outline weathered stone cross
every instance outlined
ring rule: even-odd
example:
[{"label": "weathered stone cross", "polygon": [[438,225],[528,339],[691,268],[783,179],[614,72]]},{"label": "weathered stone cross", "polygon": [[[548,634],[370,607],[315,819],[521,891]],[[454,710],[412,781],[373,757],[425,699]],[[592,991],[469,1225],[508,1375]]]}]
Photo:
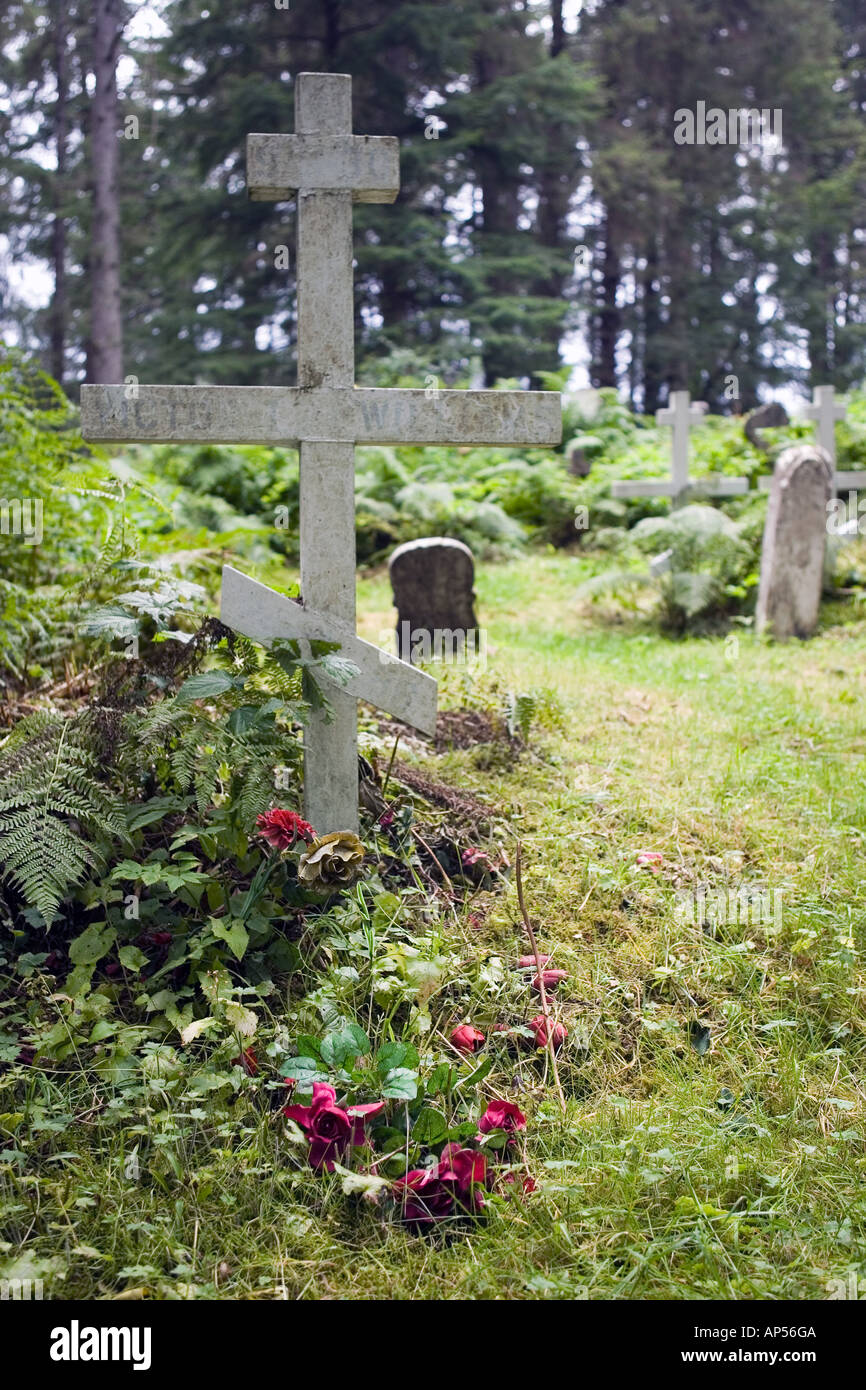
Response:
[{"label": "weathered stone cross", "polygon": [[360,672],[347,688],[328,687],[333,723],[314,713],[305,732],[305,813],[318,833],[358,829],[357,698],[362,698],[430,733],[435,723],[436,682],[355,637],[354,447],[356,443],[471,444],[556,444],[562,436],[559,393],[355,388],[354,383],[354,324],[351,202],[392,202],[400,189],[398,140],[351,134],[351,77],[303,73],[295,81],[295,135],[250,134],[247,143],[248,190],[252,199],[284,201],[297,191],[297,387],[83,386],[81,402],[83,435],[93,441],[260,443],[300,447],[300,605],[226,566],[223,576],[222,619],[237,630],[265,643],[278,637],[337,641]]},{"label": "weathered stone cross", "polygon": [[612,483],[612,495],[618,498],[631,498],[645,496],[671,496],[676,504],[694,496],[728,496],[747,492],[749,485],[747,479],[716,475],[690,480],[688,468],[689,460],[689,429],[700,421],[708,409],[705,402],[690,402],[689,391],[671,391],[669,406],[656,412],[656,419],[659,424],[672,426],[672,471],[670,479],[658,482],[635,480],[620,481]]},{"label": "weathered stone cross", "polygon": [[845,419],[847,411],[843,403],[835,401],[834,386],[815,386],[813,393],[813,403],[804,410],[806,417],[815,421],[818,442],[829,454],[833,464],[834,472],[833,485],[836,490],[857,489],[863,486],[866,477],[862,471],[837,472],[836,467],[837,457],[835,431],[836,422]]},{"label": "weathered stone cross", "polygon": [[[804,408],[804,418],[815,421],[817,442],[829,454],[834,470],[832,484],[834,491],[857,490],[866,482],[866,473],[859,471],[837,472],[836,467],[837,455],[835,433],[836,423],[846,417],[847,412],[844,404],[835,400],[835,388],[831,385],[814,387],[812,403]],[[759,488],[768,491],[772,485],[772,475],[759,478]]]}]

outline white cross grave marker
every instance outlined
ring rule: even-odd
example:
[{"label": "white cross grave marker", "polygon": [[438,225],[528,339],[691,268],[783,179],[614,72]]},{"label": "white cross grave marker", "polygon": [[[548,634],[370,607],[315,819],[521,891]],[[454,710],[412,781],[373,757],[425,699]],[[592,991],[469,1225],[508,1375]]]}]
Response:
[{"label": "white cross grave marker", "polygon": [[688,471],[689,455],[689,429],[700,422],[708,408],[706,402],[690,402],[689,391],[671,391],[669,406],[656,411],[656,420],[660,425],[672,425],[672,470],[670,479],[662,481],[625,480],[612,483],[612,496],[620,498],[671,496],[675,502],[684,501],[687,496],[731,496],[748,491],[748,479],[716,475],[690,480]]},{"label": "white cross grave marker", "polygon": [[[866,482],[866,473],[859,471],[837,472],[836,467],[837,454],[836,449],[835,424],[846,417],[846,405],[835,400],[835,388],[831,385],[814,387],[812,403],[804,408],[805,418],[815,421],[817,442],[830,456],[834,468],[833,485],[834,491],[857,490]],[[762,490],[769,491],[772,481],[772,475],[763,477],[758,481]]]},{"label": "white cross grave marker", "polygon": [[297,387],[82,386],[82,434],[92,441],[256,443],[300,447],[300,563],[302,604],[296,603],[226,566],[223,577],[221,616],[227,624],[263,643],[278,638],[336,640],[360,673],[346,689],[329,684],[333,723],[314,713],[305,732],[305,815],[319,834],[358,828],[357,699],[362,698],[430,733],[435,725],[436,681],[355,637],[354,444],[557,444],[562,437],[559,393],[355,388],[351,202],[393,202],[399,189],[399,150],[396,138],[355,136],[351,132],[351,79],[348,75],[302,73],[295,80],[295,135],[249,134],[247,141],[247,182],[251,199],[283,201],[297,192]]},{"label": "white cross grave marker", "polygon": [[817,442],[829,453],[835,471],[836,457],[835,424],[846,417],[846,408],[844,404],[834,402],[835,392],[832,385],[814,387],[812,403],[804,409],[805,418],[816,421]]}]

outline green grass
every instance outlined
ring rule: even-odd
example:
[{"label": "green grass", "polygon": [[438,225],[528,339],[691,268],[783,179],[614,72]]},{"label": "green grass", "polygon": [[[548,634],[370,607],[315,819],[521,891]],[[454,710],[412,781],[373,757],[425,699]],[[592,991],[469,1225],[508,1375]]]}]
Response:
[{"label": "green grass", "polygon": [[[563,1121],[541,1063],[492,1040],[496,1065],[483,1091],[515,1097],[529,1116],[525,1152],[540,1189],[524,1202],[501,1204],[471,1230],[418,1237],[298,1165],[277,1118],[262,1113],[256,1081],[244,1085],[232,1106],[197,1091],[194,1072],[119,1092],[110,1076],[28,1072],[22,1119],[5,1122],[26,1162],[0,1165],[6,1258],[45,1276],[51,1297],[303,1298],[823,1299],[832,1280],[866,1279],[864,1149],[863,871],[866,627],[856,608],[829,606],[811,643],[773,647],[740,630],[736,650],[722,638],[669,642],[641,622],[579,607],[574,592],[595,566],[591,559],[538,555],[478,573],[479,606],[489,643],[486,675],[449,671],[443,682],[447,704],[498,702],[507,690],[547,692],[530,747],[517,762],[478,748],[441,755],[405,750],[435,777],[471,791],[497,809],[491,841],[512,855],[516,836],[524,846],[528,903],[542,945],[570,972],[556,1005],[571,1034],[560,1065],[569,1108]],[[432,1012],[436,1031],[469,1016],[484,1025],[526,1017],[528,1003],[508,966],[524,948],[513,885],[475,900],[487,917],[480,929],[455,920],[449,945],[461,970]],[[681,903],[700,886],[725,893],[742,883],[780,893],[781,921],[726,921],[714,933],[687,919]],[[360,632],[374,640],[393,622],[387,577],[381,572],[360,581]],[[647,849],[664,855],[657,874],[635,861]],[[710,1031],[707,1051],[692,1046],[692,1024]],[[276,1027],[282,1002],[271,997]]]}]

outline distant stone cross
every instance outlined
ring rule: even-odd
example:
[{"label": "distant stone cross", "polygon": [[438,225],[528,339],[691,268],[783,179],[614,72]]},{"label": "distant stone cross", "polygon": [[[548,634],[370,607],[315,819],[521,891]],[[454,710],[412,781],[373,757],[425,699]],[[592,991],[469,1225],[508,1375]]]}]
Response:
[{"label": "distant stone cross", "polygon": [[682,390],[671,392],[669,406],[656,412],[656,420],[660,425],[672,425],[672,470],[670,479],[658,482],[637,480],[620,481],[612,483],[612,495],[619,498],[670,496],[676,501],[685,501],[688,496],[730,496],[748,491],[748,479],[717,475],[696,479],[689,479],[689,429],[701,421],[708,408],[705,402],[690,402],[689,391]]},{"label": "distant stone cross", "polygon": [[805,414],[807,418],[815,421],[817,442],[830,456],[834,470],[834,488],[841,490],[849,488],[855,489],[862,485],[866,479],[862,471],[836,472],[836,448],[835,429],[836,423],[846,417],[846,408],[843,403],[835,401],[835,391],[832,385],[814,387],[812,404],[806,407]]},{"label": "distant stone cross", "polygon": [[[817,443],[829,454],[833,468],[833,490],[838,491],[861,488],[866,480],[866,471],[836,471],[836,450],[835,427],[837,422],[845,419],[847,411],[844,404],[835,400],[835,388],[831,385],[814,387],[812,404],[805,406],[804,417],[815,422]],[[772,475],[759,479],[759,486],[764,490],[770,490],[772,483]]]},{"label": "distant stone cross", "polygon": [[82,387],[82,433],[93,441],[257,443],[300,447],[300,605],[227,567],[223,572],[222,619],[237,630],[265,643],[279,637],[338,641],[361,673],[348,687],[328,686],[333,723],[314,713],[305,732],[305,813],[318,833],[358,829],[357,698],[362,698],[430,733],[435,723],[436,683],[430,677],[355,638],[354,444],[556,444],[562,436],[559,393],[355,388],[352,238],[352,202],[393,202],[399,189],[399,150],[396,138],[355,136],[351,132],[351,77],[305,73],[295,79],[295,135],[250,134],[247,140],[247,181],[252,199],[284,201],[297,192],[297,387],[89,386]]}]

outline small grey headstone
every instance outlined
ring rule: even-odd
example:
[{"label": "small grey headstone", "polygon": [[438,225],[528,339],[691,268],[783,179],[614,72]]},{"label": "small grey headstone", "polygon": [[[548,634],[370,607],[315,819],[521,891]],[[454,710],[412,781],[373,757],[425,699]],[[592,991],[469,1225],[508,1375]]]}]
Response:
[{"label": "small grey headstone", "polygon": [[761,406],[749,414],[744,425],[744,432],[749,442],[759,451],[766,452],[766,446],[759,431],[766,428],[780,428],[786,426],[789,422],[789,416],[784,406],[776,401]]},{"label": "small grey headstone", "polygon": [[584,477],[589,475],[591,468],[591,462],[587,459],[585,448],[581,442],[582,436],[578,435],[566,445],[565,451],[569,473],[573,476]]},{"label": "small grey headstone", "polygon": [[471,550],[462,542],[451,538],[429,537],[401,544],[390,556],[389,569],[395,606],[398,612],[397,633],[398,654],[402,660],[423,659],[429,655],[449,655],[465,644],[469,633],[475,634],[478,625],[474,607],[474,562]]},{"label": "small grey headstone", "polygon": [[807,445],[786,449],[777,460],[771,484],[763,542],[760,581],[756,615],[756,631],[767,631],[780,641],[793,636],[804,638],[810,636],[816,626],[822,587],[827,535],[827,505],[832,496],[833,466],[829,454],[819,446]]}]

